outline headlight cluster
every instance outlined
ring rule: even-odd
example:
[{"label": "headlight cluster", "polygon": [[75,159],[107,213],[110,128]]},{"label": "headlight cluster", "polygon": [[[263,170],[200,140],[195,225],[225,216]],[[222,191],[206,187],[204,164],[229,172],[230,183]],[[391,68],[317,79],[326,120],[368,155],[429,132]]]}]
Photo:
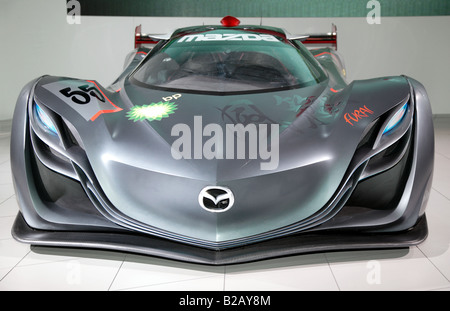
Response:
[{"label": "headlight cluster", "polygon": [[58,132],[54,124],[51,119],[45,111],[36,103],[33,104],[33,109],[34,117],[38,124],[41,129],[45,132],[52,135],[57,136],[58,136]]},{"label": "headlight cluster", "polygon": [[390,120],[385,127],[382,134],[384,135],[389,133],[389,132],[395,128],[401,123],[405,116],[409,108],[409,101],[408,101],[392,116]]}]

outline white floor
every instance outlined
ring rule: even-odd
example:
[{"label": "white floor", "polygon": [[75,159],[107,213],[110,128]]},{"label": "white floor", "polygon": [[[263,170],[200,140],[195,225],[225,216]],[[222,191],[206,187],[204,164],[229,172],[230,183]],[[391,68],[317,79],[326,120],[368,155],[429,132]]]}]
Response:
[{"label": "white floor", "polygon": [[232,266],[210,267],[183,263],[143,256],[107,251],[34,247],[16,242],[11,236],[10,230],[18,209],[11,179],[9,156],[9,133],[0,134],[0,290],[94,290],[105,291],[128,290],[202,290],[215,291],[250,290],[450,290],[450,118],[435,118],[436,140],[435,170],[433,187],[427,211],[429,230],[429,238],[419,246],[401,250],[386,250],[339,252],[305,255]]}]

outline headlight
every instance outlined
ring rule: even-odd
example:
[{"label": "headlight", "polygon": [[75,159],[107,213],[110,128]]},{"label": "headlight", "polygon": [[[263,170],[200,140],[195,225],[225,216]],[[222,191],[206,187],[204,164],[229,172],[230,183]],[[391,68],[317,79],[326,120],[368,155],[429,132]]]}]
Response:
[{"label": "headlight", "polygon": [[37,120],[38,125],[47,133],[56,136],[58,136],[58,132],[50,117],[48,115],[37,103],[34,103],[33,112],[35,116],[35,120]]},{"label": "headlight", "polygon": [[383,131],[383,135],[389,132],[402,122],[408,110],[409,105],[407,104],[410,102],[406,102],[394,115],[390,120]]}]

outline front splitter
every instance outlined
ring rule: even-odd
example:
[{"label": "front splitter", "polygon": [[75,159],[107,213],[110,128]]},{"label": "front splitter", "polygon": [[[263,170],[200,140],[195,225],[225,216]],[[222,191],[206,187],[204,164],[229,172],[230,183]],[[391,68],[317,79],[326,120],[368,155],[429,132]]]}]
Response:
[{"label": "front splitter", "polygon": [[335,251],[371,249],[384,249],[409,247],[419,244],[426,239],[428,232],[426,217],[422,216],[414,227],[406,231],[395,233],[371,233],[330,231],[326,232],[302,233],[230,249],[216,251],[192,246],[137,233],[86,232],[54,231],[37,230],[30,227],[19,212],[12,227],[12,235],[17,241],[33,245],[63,247],[102,249],[140,254],[199,264],[214,265],[228,265],[262,260],[280,257],[311,253]]}]

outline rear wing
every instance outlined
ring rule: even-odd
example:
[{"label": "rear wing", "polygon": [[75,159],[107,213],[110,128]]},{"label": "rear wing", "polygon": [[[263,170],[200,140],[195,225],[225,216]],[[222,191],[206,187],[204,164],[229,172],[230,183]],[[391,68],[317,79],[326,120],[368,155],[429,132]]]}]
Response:
[{"label": "rear wing", "polygon": [[330,33],[322,34],[313,34],[309,35],[304,39],[301,40],[303,44],[307,45],[308,48],[315,48],[330,47],[334,49],[335,50],[337,50],[337,28],[335,24],[332,24],[332,29]]},{"label": "rear wing", "polygon": [[[287,39],[292,40],[299,40],[304,44],[310,49],[321,48],[326,47],[330,47],[337,50],[337,28],[335,24],[332,24],[332,29],[330,33],[322,34],[315,34],[294,36],[287,34]],[[144,47],[151,48],[155,45],[162,40],[168,40],[170,37],[170,35],[151,35],[142,33],[142,25],[140,25],[135,28],[135,48]]]},{"label": "rear wing", "polygon": [[150,35],[143,33],[142,32],[142,25],[140,25],[135,28],[135,48],[144,47],[151,48],[155,45],[160,41],[169,39],[169,35]]},{"label": "rear wing", "polygon": [[330,33],[322,34],[298,35],[299,36],[287,34],[287,39],[292,40],[296,40],[300,41],[305,45],[306,45],[308,49],[314,49],[328,47],[337,50],[337,28],[335,24],[332,24],[332,29]]}]

